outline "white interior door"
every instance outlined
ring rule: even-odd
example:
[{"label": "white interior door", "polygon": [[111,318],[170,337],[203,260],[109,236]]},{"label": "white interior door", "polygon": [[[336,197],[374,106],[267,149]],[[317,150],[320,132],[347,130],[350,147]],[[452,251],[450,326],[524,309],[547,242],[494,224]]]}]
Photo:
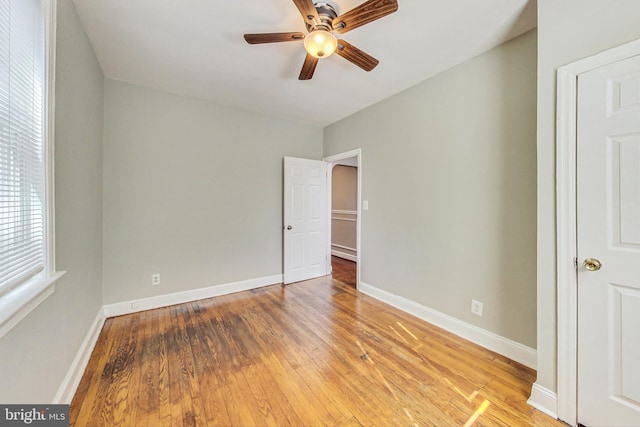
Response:
[{"label": "white interior door", "polygon": [[578,422],[587,426],[640,426],[640,57],[634,57],[579,75],[578,81],[577,205],[578,261]]},{"label": "white interior door", "polygon": [[285,157],[284,164],[284,284],[291,283],[327,275],[327,256],[328,204],[327,197],[327,163],[322,161]]}]

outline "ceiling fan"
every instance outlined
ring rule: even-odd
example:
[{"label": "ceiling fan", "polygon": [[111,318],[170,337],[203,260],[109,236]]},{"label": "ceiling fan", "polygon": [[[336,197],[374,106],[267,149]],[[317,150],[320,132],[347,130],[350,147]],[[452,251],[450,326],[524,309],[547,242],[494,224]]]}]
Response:
[{"label": "ceiling fan", "polygon": [[331,4],[323,2],[314,3],[313,0],[293,0],[305,22],[308,33],[294,32],[251,34],[245,34],[244,38],[250,44],[296,41],[303,41],[307,54],[299,76],[299,80],[308,80],[312,78],[319,59],[327,57],[335,53],[353,63],[366,71],[370,71],[378,65],[379,61],[356,47],[341,39],[337,39],[333,32],[341,34],[345,33],[397,11],[398,7],[397,0],[370,0],[339,16],[336,10]]}]

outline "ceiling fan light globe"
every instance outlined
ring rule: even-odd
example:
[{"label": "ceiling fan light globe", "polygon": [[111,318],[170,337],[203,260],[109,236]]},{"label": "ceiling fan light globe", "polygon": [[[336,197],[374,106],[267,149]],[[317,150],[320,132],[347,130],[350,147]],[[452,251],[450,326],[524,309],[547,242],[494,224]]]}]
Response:
[{"label": "ceiling fan light globe", "polygon": [[315,30],[305,36],[304,42],[304,46],[307,52],[312,56],[316,58],[322,58],[327,57],[334,53],[337,48],[337,38],[330,32],[323,30]]}]

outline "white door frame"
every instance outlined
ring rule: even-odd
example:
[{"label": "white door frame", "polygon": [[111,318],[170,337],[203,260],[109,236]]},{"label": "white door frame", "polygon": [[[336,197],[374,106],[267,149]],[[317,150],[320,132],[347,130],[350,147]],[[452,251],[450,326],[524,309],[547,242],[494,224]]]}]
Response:
[{"label": "white door frame", "polygon": [[[331,234],[332,182],[332,176],[331,172],[334,162],[355,157],[357,158],[357,204],[356,227],[356,279],[356,288],[360,289],[362,251],[361,240],[361,206],[362,194],[361,190],[362,176],[362,164],[361,149],[359,148],[350,151],[326,157],[322,159],[328,163],[327,186],[327,193],[328,197],[327,202],[328,216],[327,251],[329,258],[331,253]],[[331,273],[331,262],[328,262],[328,269],[327,274]]]},{"label": "white door frame", "polygon": [[573,426],[577,426],[577,340],[578,325],[577,318],[578,305],[577,288],[578,283],[576,266],[577,260],[576,176],[577,166],[576,161],[577,139],[576,127],[577,123],[577,91],[578,75],[603,66],[635,56],[640,55],[640,39],[559,68],[557,74],[557,118],[556,151],[556,215],[557,257],[557,315],[558,319],[557,344],[557,417]]}]

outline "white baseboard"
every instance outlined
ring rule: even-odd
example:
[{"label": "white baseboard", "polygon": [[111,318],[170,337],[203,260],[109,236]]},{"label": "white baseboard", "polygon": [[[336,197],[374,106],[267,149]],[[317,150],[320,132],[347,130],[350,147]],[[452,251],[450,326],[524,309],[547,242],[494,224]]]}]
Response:
[{"label": "white baseboard", "polygon": [[343,252],[333,249],[331,251],[331,255],[351,261],[356,262],[357,262],[357,256]]},{"label": "white baseboard", "polygon": [[84,373],[89,360],[105,321],[105,317],[101,308],[98,313],[74,359],[55,396],[53,402],[55,404],[70,404],[78,387]]},{"label": "white baseboard", "polygon": [[161,295],[140,299],[105,305],[104,308],[104,316],[108,318],[142,311],[214,297],[253,289],[275,284],[282,283],[284,277],[280,274],[272,276],[235,282],[231,283],[218,285],[186,291]]},{"label": "white baseboard", "polygon": [[546,388],[534,382],[530,397],[527,403],[531,406],[552,417],[557,419],[557,394]]},{"label": "white baseboard", "polygon": [[536,370],[537,358],[536,350],[524,345],[442,313],[403,297],[399,296],[360,281],[358,290],[410,314],[444,329],[483,347],[493,351]]}]

